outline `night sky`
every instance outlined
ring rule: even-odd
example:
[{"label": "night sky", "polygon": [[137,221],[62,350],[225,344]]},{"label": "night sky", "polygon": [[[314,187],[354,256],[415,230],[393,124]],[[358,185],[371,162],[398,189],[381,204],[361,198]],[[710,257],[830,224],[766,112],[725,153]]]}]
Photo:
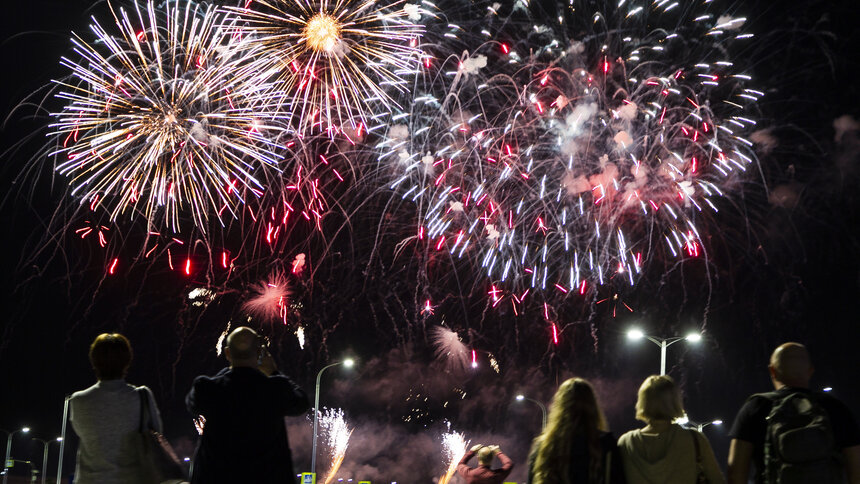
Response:
[{"label": "night sky", "polygon": [[[659,348],[647,342],[631,344],[623,334],[634,324],[649,334],[673,336],[704,327],[705,337],[697,347],[681,342],[669,348],[668,371],[683,385],[687,412],[694,421],[725,420],[726,424],[705,431],[724,466],[730,421],[748,394],[770,389],[765,361],[778,343],[794,340],[808,344],[816,367],[813,387],[828,387],[860,415],[859,320],[855,314],[860,292],[860,100],[860,13],[854,1],[788,1],[725,2],[732,11],[750,18],[745,28],[758,39],[742,56],[765,93],[758,121],[777,141],[771,149],[759,151],[761,173],[753,173],[707,229],[708,259],[653,264],[635,288],[610,289],[558,307],[558,319],[566,323],[557,347],[543,329],[503,330],[522,326],[508,310],[486,308],[486,294],[456,296],[471,269],[439,263],[422,272],[409,261],[409,253],[395,255],[396,235],[377,239],[371,212],[355,211],[349,231],[333,232],[326,245],[305,234],[292,234],[316,267],[314,278],[296,287],[297,314],[308,329],[308,345],[302,350],[288,326],[252,321],[270,336],[282,371],[312,393],[317,369],[350,355],[360,362],[356,370],[329,369],[324,376],[322,405],[343,408],[355,430],[341,476],[427,483],[444,470],[440,441],[445,419],[474,442],[501,444],[518,466],[511,479],[524,481],[526,453],[540,423],[538,409],[512,402],[518,392],[548,403],[559,381],[576,374],[596,384],[613,430],[618,435],[638,425],[633,418],[636,391],[643,378],[659,370]],[[213,351],[228,318],[237,323],[244,288],[234,285],[218,286],[219,296],[205,308],[193,306],[185,295],[209,282],[205,273],[189,277],[154,266],[136,265],[116,277],[104,278],[104,253],[79,241],[62,223],[68,214],[65,179],[54,177],[44,155],[47,112],[58,107],[46,84],[65,75],[58,58],[70,54],[69,30],[84,32],[91,14],[104,14],[106,5],[72,0],[15,1],[5,5],[0,32],[2,140],[0,221],[4,230],[0,283],[0,429],[30,427],[32,436],[51,440],[61,432],[63,397],[95,382],[85,353],[98,333],[119,331],[130,337],[136,354],[127,381],[154,389],[168,437],[181,455],[191,455],[196,433],[183,401],[194,375],[215,373],[225,364]],[[447,372],[434,361],[427,329],[444,321],[457,329],[468,345],[477,348],[481,367],[464,373]],[[310,420],[299,417],[289,423],[296,470],[310,466]],[[242,274],[250,282],[290,263],[296,249]],[[41,445],[19,436],[13,442],[14,457],[41,462]],[[454,275],[428,295],[418,284],[448,271]],[[434,315],[420,315],[420,305],[429,296],[438,304]],[[488,365],[490,353],[500,362],[499,374]],[[73,469],[73,449],[67,448],[67,469]],[[343,223],[335,214],[329,230]],[[368,205],[385,202],[370,196]]]}]

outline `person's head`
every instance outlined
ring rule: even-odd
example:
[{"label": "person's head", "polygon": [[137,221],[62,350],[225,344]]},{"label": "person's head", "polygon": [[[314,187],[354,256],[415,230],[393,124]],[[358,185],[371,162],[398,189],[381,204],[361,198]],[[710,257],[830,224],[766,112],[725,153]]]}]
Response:
[{"label": "person's head", "polygon": [[570,378],[562,383],[553,398],[551,405],[547,428],[554,427],[570,427],[569,430],[574,431],[573,424],[581,429],[587,427],[603,430],[607,430],[605,418],[599,406],[595,391],[589,382],[580,378]]},{"label": "person's head", "polygon": [[600,432],[609,430],[600,407],[594,389],[588,381],[580,378],[571,378],[562,383],[556,393],[551,404],[547,425],[541,435],[535,439],[534,445],[536,449],[535,466],[536,472],[534,482],[540,484],[562,482],[569,473],[569,461],[571,442],[580,435],[588,441],[590,475],[599,476],[602,456],[599,440]]},{"label": "person's head", "polygon": [[784,386],[796,388],[808,388],[810,380],[814,370],[809,354],[805,346],[801,344],[793,342],[789,342],[783,344],[776,348],[770,358],[769,371],[775,388],[779,389]]},{"label": "person's head", "polygon": [[226,340],[225,356],[230,363],[232,367],[257,367],[259,353],[261,348],[261,344],[259,336],[253,329],[243,326],[237,328],[230,333]]},{"label": "person's head", "polygon": [[490,446],[484,446],[477,451],[477,457],[479,464],[489,466],[492,462],[497,452],[497,448]]},{"label": "person's head", "polygon": [[638,398],[635,406],[637,419],[650,424],[655,421],[672,421],[683,416],[684,412],[680,391],[672,378],[665,375],[652,375],[645,379],[638,392]]},{"label": "person's head", "polygon": [[103,333],[96,337],[89,349],[89,358],[95,373],[98,380],[115,380],[124,378],[131,362],[133,353],[128,339],[120,333]]}]

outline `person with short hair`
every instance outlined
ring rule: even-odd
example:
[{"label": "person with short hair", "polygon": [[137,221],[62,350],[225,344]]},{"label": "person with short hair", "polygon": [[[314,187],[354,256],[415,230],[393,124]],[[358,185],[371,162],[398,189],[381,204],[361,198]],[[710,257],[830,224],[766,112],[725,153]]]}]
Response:
[{"label": "person with short hair", "polygon": [[259,335],[250,327],[237,327],[227,338],[224,354],[231,366],[213,377],[198,376],[186,398],[187,409],[202,422],[202,431],[194,457],[191,482],[195,484],[241,483],[272,484],[294,483],[295,477],[284,417],[304,414],[310,406],[306,393],[287,377],[279,373],[273,357]]},{"label": "person with short hair", "polygon": [[[513,461],[501,451],[498,445],[493,445],[485,446],[478,443],[469,450],[462,458],[457,467],[457,472],[465,479],[468,484],[502,484],[504,480],[510,473],[513,467]],[[473,468],[468,465],[468,460],[477,455],[479,467]],[[503,467],[497,469],[492,469],[491,464],[497,455]]]},{"label": "person with short hair", "polygon": [[795,482],[820,483],[834,479],[842,483],[847,476],[847,483],[860,484],[860,428],[850,410],[841,402],[829,394],[811,391],[809,387],[814,370],[809,353],[804,345],[794,342],[787,342],[776,348],[770,358],[768,369],[775,391],[763,394],[755,394],[749,397],[737,415],[730,432],[731,440],[728,459],[728,483],[739,484],[748,482],[751,467],[755,466],[755,483],[773,482],[766,475],[765,444],[768,427],[767,421],[774,407],[781,401],[792,396],[808,399],[818,405],[827,415],[832,433],[834,457],[831,462],[835,476],[830,478],[815,470],[815,477],[803,478],[799,468],[792,472]]},{"label": "person with short hair", "polygon": [[639,389],[636,407],[636,418],[646,423],[646,427],[627,432],[620,437],[618,443],[628,483],[633,484],[663,483],[668,484],[687,484],[697,482],[700,475],[710,484],[719,484],[725,482],[707,438],[700,432],[693,429],[685,429],[673,422],[685,415],[680,391],[671,377],[654,375],[647,377]]},{"label": "person with short hair", "polygon": [[560,385],[551,404],[547,426],[534,441],[529,458],[528,484],[621,484],[625,482],[615,438],[609,430],[594,389],[588,381],[580,378],[570,378]]},{"label": "person with short hair", "polygon": [[161,433],[162,425],[160,415],[152,393],[146,386],[136,387],[127,383],[124,379],[132,360],[133,353],[129,340],[120,333],[104,333],[96,337],[90,347],[89,358],[98,381],[91,387],[74,393],[69,400],[70,422],[80,441],[76,461],[75,484],[143,484],[141,477],[144,463],[139,460],[139,435],[142,401],[140,390],[148,400],[150,427]]}]

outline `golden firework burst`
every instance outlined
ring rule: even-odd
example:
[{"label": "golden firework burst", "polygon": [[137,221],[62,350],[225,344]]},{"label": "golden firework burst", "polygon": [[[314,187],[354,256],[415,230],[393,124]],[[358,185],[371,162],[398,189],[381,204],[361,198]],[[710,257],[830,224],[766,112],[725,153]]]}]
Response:
[{"label": "golden firework burst", "polygon": [[341,26],[335,18],[329,15],[322,13],[318,13],[311,18],[303,30],[303,37],[309,48],[315,51],[331,53],[337,44],[341,39]]},{"label": "golden firework burst", "polygon": [[227,8],[233,17],[231,32],[242,39],[248,63],[238,74],[248,84],[273,81],[276,88],[260,93],[259,98],[267,110],[287,119],[301,132],[314,127],[333,133],[346,126],[354,128],[360,123],[392,110],[396,103],[392,96],[392,90],[408,91],[407,77],[420,67],[419,39],[423,33],[423,26],[413,23],[405,9],[405,0],[382,1],[366,0],[256,0],[251,8]]}]

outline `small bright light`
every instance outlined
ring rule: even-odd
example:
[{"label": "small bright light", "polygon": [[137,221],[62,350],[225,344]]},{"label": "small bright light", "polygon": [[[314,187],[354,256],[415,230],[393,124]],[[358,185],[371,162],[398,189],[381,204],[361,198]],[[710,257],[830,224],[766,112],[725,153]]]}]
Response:
[{"label": "small bright light", "polygon": [[471,366],[473,367],[471,368],[476,368],[478,367],[478,363],[476,362],[472,362]]},{"label": "small bright light", "polygon": [[687,425],[685,424],[689,423],[689,419],[687,415],[685,415],[681,417],[677,419],[676,418],[676,423],[680,425]]},{"label": "small bright light", "polygon": [[191,458],[190,460],[190,457],[184,457],[183,460],[185,462],[190,462]]},{"label": "small bright light", "polygon": [[24,433],[28,433],[30,430],[30,428],[29,427],[25,427],[20,430]]},{"label": "small bright light", "polygon": [[57,442],[61,442],[63,441],[63,437],[57,437],[56,440]]},{"label": "small bright light", "polygon": [[638,340],[644,338],[644,334],[641,330],[637,329],[632,329],[627,332],[627,335],[628,339],[634,340]]},{"label": "small bright light", "polygon": [[831,387],[826,387],[822,389],[822,391],[826,392],[830,392],[834,389]]},{"label": "small bright light", "polygon": [[712,422],[713,425],[720,425],[724,422],[722,420],[718,419]]},{"label": "small bright light", "polygon": [[685,337],[686,341],[693,343],[695,343],[700,342],[702,338],[701,334],[697,333],[690,333]]},{"label": "small bright light", "polygon": [[351,358],[345,359],[343,363],[345,367],[350,368],[354,366],[354,360]]},{"label": "small bright light", "polygon": [[515,397],[517,401],[521,401],[525,399],[524,395],[519,394],[521,395],[516,395],[516,397]]}]

